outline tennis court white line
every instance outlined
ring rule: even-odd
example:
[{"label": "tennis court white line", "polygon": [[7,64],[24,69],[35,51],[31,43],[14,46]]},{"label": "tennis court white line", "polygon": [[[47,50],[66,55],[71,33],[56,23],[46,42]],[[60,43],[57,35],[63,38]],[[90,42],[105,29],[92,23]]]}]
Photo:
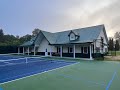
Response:
[{"label": "tennis court white line", "polygon": [[30,59],[28,58],[33,59],[44,59],[40,57],[23,57],[19,58],[21,57],[15,57],[17,58],[10,59],[0,60],[1,61],[6,61],[13,60],[26,59]]},{"label": "tennis court white line", "polygon": [[106,90],[110,90],[109,89],[115,77],[116,73],[116,71],[115,71],[112,77],[112,79],[111,79],[106,87]]},{"label": "tennis court white line", "polygon": [[[66,67],[71,66],[77,64],[81,63],[80,62],[76,62],[76,63],[68,65],[61,67],[50,70],[41,72],[39,73],[27,76],[17,79],[9,81],[2,83],[0,83],[0,85],[8,83],[19,80],[23,79],[37,75],[38,75],[48,72],[52,71]],[[35,72],[30,72],[33,73]],[[16,77],[17,77],[17,76],[16,75]]]},{"label": "tennis court white line", "polygon": [[[0,67],[3,67],[13,65],[26,64],[38,62],[43,62],[41,61],[45,62],[43,61],[49,61],[51,60],[41,60],[31,61],[27,62],[29,61],[25,62],[27,61],[20,63],[13,63],[5,62],[8,60],[4,60],[6,61],[3,63],[8,63],[4,65],[0,65]],[[11,59],[11,61],[12,61],[12,60]]]},{"label": "tennis court white line", "polygon": [[22,59],[26,59],[26,57],[22,58],[20,58],[10,59],[0,60],[0,62],[5,61],[11,61],[9,60],[13,61],[11,60],[17,60],[15,61]]}]

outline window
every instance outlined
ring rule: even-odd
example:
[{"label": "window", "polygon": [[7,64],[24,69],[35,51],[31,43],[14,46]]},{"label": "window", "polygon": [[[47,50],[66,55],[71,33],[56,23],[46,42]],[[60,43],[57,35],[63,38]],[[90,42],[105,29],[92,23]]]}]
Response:
[{"label": "window", "polygon": [[70,35],[70,40],[75,40],[75,36],[72,32]]},{"label": "window", "polygon": [[83,51],[85,51],[83,53],[87,54],[88,52],[88,47],[84,47]]},{"label": "window", "polygon": [[102,49],[104,46],[104,39],[105,38],[101,37],[101,45]]},{"label": "window", "polygon": [[77,40],[79,37],[79,33],[76,32],[76,33],[72,31],[67,35],[69,36],[69,40],[72,41]]},{"label": "window", "polygon": [[72,47],[68,47],[68,53],[72,53],[73,52],[73,48]]},{"label": "window", "polygon": [[73,52],[73,48],[70,48],[70,53]]},{"label": "window", "polygon": [[47,48],[46,51],[47,53]]},{"label": "window", "polygon": [[81,53],[83,53],[83,47],[81,47]]},{"label": "window", "polygon": [[57,47],[57,53],[60,53],[60,47]]},{"label": "window", "polygon": [[82,53],[82,50],[80,46],[79,49],[79,53]]}]

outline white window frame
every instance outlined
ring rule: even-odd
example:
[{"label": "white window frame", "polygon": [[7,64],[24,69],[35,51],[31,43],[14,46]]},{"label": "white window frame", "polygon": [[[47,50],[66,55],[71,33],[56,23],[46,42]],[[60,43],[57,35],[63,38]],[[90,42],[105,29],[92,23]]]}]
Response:
[{"label": "white window frame", "polygon": [[[76,37],[74,33],[71,33],[69,39],[70,37],[70,41],[76,40]],[[73,36],[72,37],[72,35],[73,35]]]}]

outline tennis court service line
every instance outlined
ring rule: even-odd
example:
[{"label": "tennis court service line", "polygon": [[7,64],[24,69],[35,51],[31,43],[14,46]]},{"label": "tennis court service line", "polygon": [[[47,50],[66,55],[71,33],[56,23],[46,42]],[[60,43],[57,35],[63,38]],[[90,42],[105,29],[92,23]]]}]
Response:
[{"label": "tennis court service line", "polygon": [[106,90],[110,90],[109,89],[115,77],[116,73],[116,71],[115,71],[112,77],[112,79],[111,79],[106,87]]},{"label": "tennis court service line", "polygon": [[[60,67],[46,71],[41,72],[36,74],[34,74],[20,78],[13,80],[2,83],[0,83],[0,85],[8,83],[19,80],[31,77],[37,75],[39,75],[47,72],[54,71],[55,70],[64,68],[70,66],[81,63],[79,62],[74,63],[69,65],[66,65],[62,67]],[[35,72],[30,72],[33,73]],[[28,72],[27,74],[29,74]],[[37,72],[37,71],[36,70],[36,72]],[[17,77],[17,76],[16,75],[16,77]]]}]

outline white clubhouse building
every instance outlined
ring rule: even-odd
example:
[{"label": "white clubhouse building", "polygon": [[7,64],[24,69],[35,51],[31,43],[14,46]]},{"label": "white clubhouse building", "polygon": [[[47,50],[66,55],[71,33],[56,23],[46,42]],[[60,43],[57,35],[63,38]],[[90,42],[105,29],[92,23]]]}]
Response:
[{"label": "white clubhouse building", "polygon": [[[96,54],[96,53],[103,54],[108,52],[108,40],[106,32],[104,25],[99,25],[95,26],[88,27],[77,29],[65,31],[53,33],[41,30],[37,36],[33,37],[30,41],[24,43],[19,47],[22,48],[22,53],[30,55],[30,54],[37,55],[54,56],[66,57],[81,58],[90,58],[88,59],[93,60]],[[18,52],[20,51],[18,48]]]}]

